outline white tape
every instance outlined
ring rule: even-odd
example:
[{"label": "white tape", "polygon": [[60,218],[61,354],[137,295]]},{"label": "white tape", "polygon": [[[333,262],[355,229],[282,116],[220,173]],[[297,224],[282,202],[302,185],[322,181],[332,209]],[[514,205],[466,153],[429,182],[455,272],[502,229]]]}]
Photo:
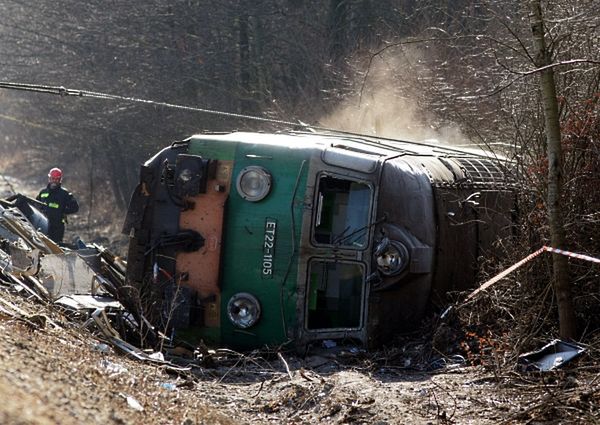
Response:
[{"label": "white tape", "polygon": [[546,246],[543,247],[545,251],[554,253],[570,257],[600,264],[600,259],[586,255],[582,254],[575,253],[554,248]]},{"label": "white tape", "polygon": [[467,297],[465,301],[467,301],[471,299],[480,292],[486,289],[523,265],[532,260],[544,252],[549,252],[558,254],[573,258],[579,259],[600,264],[600,259],[586,255],[558,249],[547,246],[542,246],[541,248],[511,266],[490,279],[484,283]]}]

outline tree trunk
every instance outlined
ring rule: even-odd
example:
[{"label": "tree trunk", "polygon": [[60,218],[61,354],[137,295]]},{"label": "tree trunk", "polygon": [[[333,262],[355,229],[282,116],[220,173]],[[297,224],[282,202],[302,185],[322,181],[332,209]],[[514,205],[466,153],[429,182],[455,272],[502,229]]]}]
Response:
[{"label": "tree trunk", "polygon": [[[556,91],[553,68],[549,67],[540,71],[540,88],[544,113],[544,124],[546,136],[548,163],[548,182],[547,205],[549,219],[551,243],[554,248],[565,249],[565,236],[561,206],[562,172],[561,132],[560,127]],[[560,336],[566,339],[573,339],[576,335],[576,323],[573,305],[569,277],[568,262],[567,257],[553,253],[553,283],[557,301],[559,318]],[[530,0],[529,5],[530,18],[535,54],[535,64],[539,69],[551,64],[550,52],[545,43],[544,28],[541,5],[541,0]]]},{"label": "tree trunk", "polygon": [[347,0],[330,0],[328,20],[329,20],[328,29],[328,37],[330,44],[330,56],[334,61],[344,57],[346,53],[347,44],[346,31],[346,22],[349,6]]},{"label": "tree trunk", "polygon": [[109,169],[109,179],[113,194],[113,198],[115,202],[115,206],[121,211],[126,211],[129,199],[128,170],[123,149],[122,148],[118,136],[110,132],[106,136],[106,146],[104,155],[108,160],[107,165]]},{"label": "tree trunk", "polygon": [[251,99],[253,91],[251,85],[251,69],[250,46],[250,27],[248,7],[250,4],[245,1],[239,1],[238,28],[239,63],[240,65],[239,73],[240,97],[240,105],[239,112],[248,114],[253,112]]}]

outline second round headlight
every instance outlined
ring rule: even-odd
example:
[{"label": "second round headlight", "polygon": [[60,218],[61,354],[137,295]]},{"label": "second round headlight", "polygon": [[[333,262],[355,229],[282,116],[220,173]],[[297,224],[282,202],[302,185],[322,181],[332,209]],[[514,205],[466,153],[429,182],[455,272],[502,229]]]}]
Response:
[{"label": "second round headlight", "polygon": [[408,266],[410,258],[408,250],[404,244],[398,241],[392,241],[385,237],[384,240],[379,243],[375,251],[375,257],[378,269],[384,276],[394,276],[400,273]]},{"label": "second round headlight", "polygon": [[257,323],[261,314],[261,308],[258,299],[249,293],[238,293],[231,297],[227,306],[227,315],[231,322],[238,328],[245,329],[250,327]]}]

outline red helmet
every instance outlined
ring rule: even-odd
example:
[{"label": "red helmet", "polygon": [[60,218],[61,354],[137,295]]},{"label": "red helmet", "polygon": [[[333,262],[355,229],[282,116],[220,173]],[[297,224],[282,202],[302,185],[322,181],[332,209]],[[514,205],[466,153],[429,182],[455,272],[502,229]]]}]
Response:
[{"label": "red helmet", "polygon": [[60,182],[62,178],[63,173],[62,173],[61,169],[57,168],[53,168],[49,171],[48,175],[48,179],[53,181],[57,181]]}]

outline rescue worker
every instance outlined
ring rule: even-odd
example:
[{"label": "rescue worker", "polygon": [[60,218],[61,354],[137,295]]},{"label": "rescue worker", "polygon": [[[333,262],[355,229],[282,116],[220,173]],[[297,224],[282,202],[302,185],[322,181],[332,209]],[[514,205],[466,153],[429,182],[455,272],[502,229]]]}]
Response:
[{"label": "rescue worker", "polygon": [[61,186],[63,174],[59,168],[52,168],[48,174],[48,183],[47,187],[41,190],[36,199],[45,204],[44,213],[48,219],[48,237],[58,244],[62,243],[65,230],[66,215],[75,213],[79,210],[79,206],[73,195],[67,190]]}]

